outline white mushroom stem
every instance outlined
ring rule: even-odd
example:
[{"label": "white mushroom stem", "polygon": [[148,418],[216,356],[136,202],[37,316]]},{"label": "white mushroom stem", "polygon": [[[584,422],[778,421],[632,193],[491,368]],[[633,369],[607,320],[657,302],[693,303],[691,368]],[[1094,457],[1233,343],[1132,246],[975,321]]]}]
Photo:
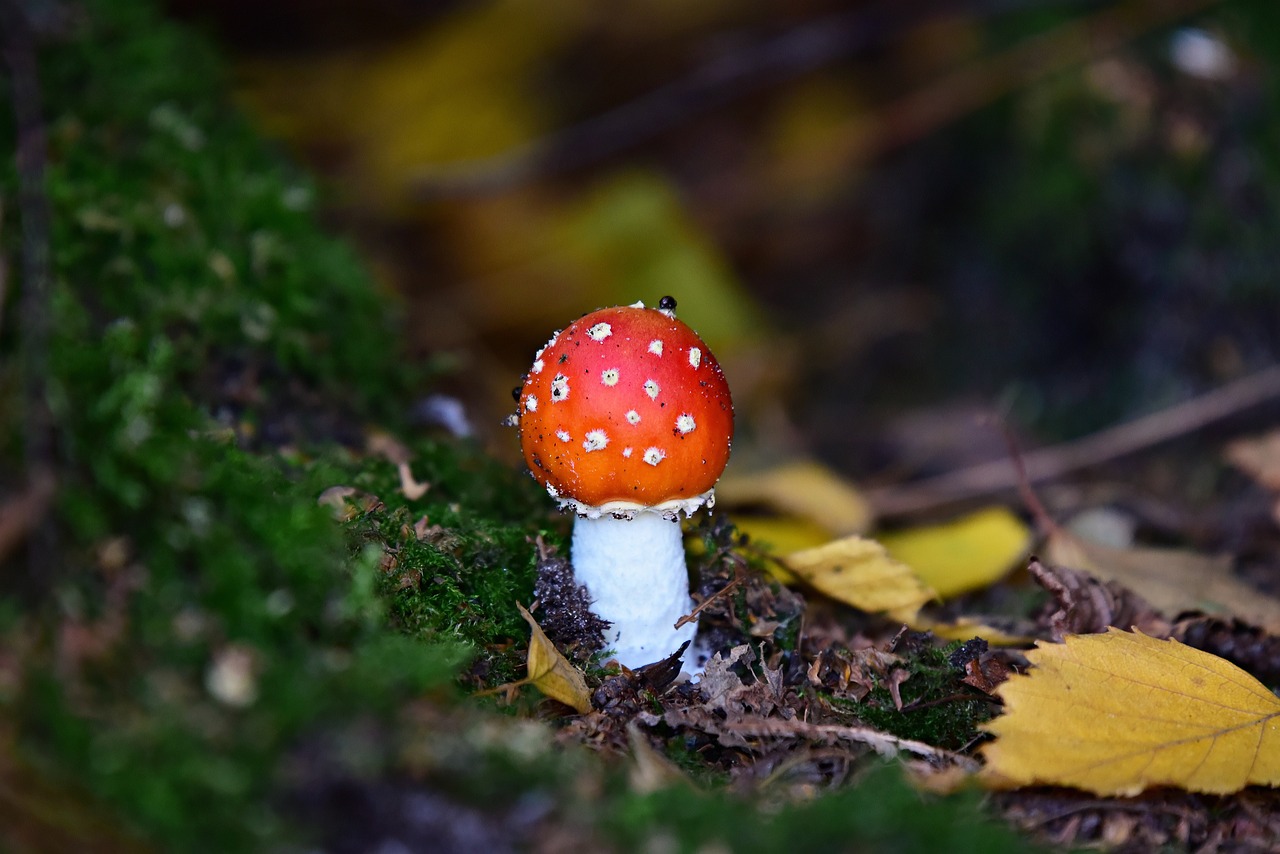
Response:
[{"label": "white mushroom stem", "polygon": [[605,634],[606,645],[623,666],[634,668],[663,659],[677,650],[685,641],[693,639],[697,628],[695,620],[677,629],[673,625],[692,610],[680,523],[658,513],[641,511],[631,519],[619,519],[607,514],[594,519],[579,516],[574,523],[571,553],[577,583],[586,585],[593,613],[612,624]]}]

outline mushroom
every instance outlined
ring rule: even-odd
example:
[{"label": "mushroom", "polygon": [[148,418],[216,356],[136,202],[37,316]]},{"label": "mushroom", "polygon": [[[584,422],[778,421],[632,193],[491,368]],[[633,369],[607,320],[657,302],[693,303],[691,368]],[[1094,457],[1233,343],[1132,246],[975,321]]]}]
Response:
[{"label": "mushroom", "polygon": [[622,665],[633,668],[667,657],[696,634],[696,620],[676,629],[675,624],[692,609],[679,516],[714,504],[714,486],[727,463],[733,431],[733,409],[728,385],[717,361],[694,331],[675,317],[675,299],[664,296],[656,310],[637,304],[602,309],[584,316],[559,332],[538,352],[518,394],[516,416],[523,453],[532,475],[563,508],[576,513],[570,553],[576,580],[587,588],[593,613],[612,624],[605,641]]}]

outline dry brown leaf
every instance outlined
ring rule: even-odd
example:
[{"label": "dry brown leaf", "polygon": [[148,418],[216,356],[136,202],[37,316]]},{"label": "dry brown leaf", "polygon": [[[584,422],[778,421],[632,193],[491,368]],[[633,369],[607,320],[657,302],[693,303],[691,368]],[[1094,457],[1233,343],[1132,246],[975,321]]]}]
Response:
[{"label": "dry brown leaf", "polygon": [[1041,610],[1037,618],[1049,631],[1050,639],[1059,642],[1067,635],[1104,632],[1108,627],[1127,629],[1137,628],[1147,634],[1162,637],[1169,636],[1170,623],[1148,603],[1132,591],[1117,582],[1102,581],[1087,572],[1044,564],[1033,557],[1028,565],[1028,571],[1040,586],[1053,596],[1054,601]]},{"label": "dry brown leaf", "polygon": [[430,483],[419,482],[415,479],[408,462],[402,462],[397,464],[398,473],[400,481],[400,489],[403,495],[410,500],[417,500],[427,493],[430,487]]},{"label": "dry brown leaf", "polygon": [[[1227,445],[1224,454],[1227,460],[1270,492],[1280,493],[1280,430],[1275,430],[1261,436],[1238,439]],[[1272,517],[1280,524],[1280,499],[1272,507]]]},{"label": "dry brown leaf", "polygon": [[1275,633],[1280,632],[1280,602],[1235,577],[1231,571],[1231,559],[1227,556],[1207,556],[1181,550],[1157,548],[1117,548],[1098,544],[1060,531],[1049,538],[1047,556],[1053,564],[1087,571],[1104,580],[1115,581],[1131,589],[1158,610],[1168,615],[1188,610],[1200,610],[1217,615],[1234,616]]},{"label": "dry brown leaf", "polygon": [[1244,438],[1233,441],[1226,446],[1224,453],[1229,462],[1270,491],[1280,492],[1280,430],[1276,430],[1260,436]]},{"label": "dry brown leaf", "polygon": [[908,566],[891,558],[879,543],[855,535],[834,541],[823,546],[792,553],[780,559],[785,567],[817,590],[832,598],[867,612],[888,614],[895,619],[910,622],[914,620],[921,606],[937,596]]},{"label": "dry brown leaf", "polygon": [[1027,676],[1013,676],[997,690],[1007,712],[986,726],[997,739],[983,750],[987,765],[980,778],[992,788],[1006,788],[1044,784],[1070,786],[1106,796],[1129,796],[1155,786],[1177,786],[1190,791],[1221,794],[1238,791],[1248,785],[1280,784],[1280,700],[1253,677],[1224,660],[1174,641],[1111,629],[1107,634],[1068,636],[1063,644],[1041,644],[1027,656],[1035,668]]},{"label": "dry brown leaf", "polygon": [[517,603],[518,610],[532,629],[527,660],[527,678],[521,682],[532,684],[547,696],[569,705],[583,715],[592,711],[591,695],[582,673],[567,660],[547,637],[536,621],[523,606]]}]

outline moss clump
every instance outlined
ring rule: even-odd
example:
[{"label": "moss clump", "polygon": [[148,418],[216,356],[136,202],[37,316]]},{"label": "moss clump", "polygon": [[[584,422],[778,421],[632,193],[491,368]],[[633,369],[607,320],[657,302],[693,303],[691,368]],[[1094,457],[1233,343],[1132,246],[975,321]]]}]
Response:
[{"label": "moss clump", "polygon": [[953,750],[962,749],[979,736],[978,725],[993,717],[994,708],[988,696],[960,681],[964,671],[957,669],[951,658],[964,645],[958,640],[941,647],[931,646],[921,635],[920,642],[907,641],[909,648],[903,658],[903,665],[908,675],[898,688],[902,709],[898,709],[885,680],[877,678],[875,687],[860,703],[831,697],[832,705],[847,710],[865,724],[897,736]]},{"label": "moss clump", "polygon": [[[538,557],[530,522],[550,521],[545,495],[526,477],[485,457],[478,449],[464,445],[423,440],[411,446],[413,477],[429,486],[421,498],[409,500],[401,490],[397,468],[382,460],[352,460],[345,466],[325,466],[325,475],[334,483],[358,488],[347,505],[349,543],[354,550],[373,545],[382,553],[377,589],[388,603],[388,615],[393,625],[409,637],[426,640],[441,639],[465,642],[476,650],[469,680],[474,687],[493,686],[523,676],[523,646],[529,631],[514,603],[531,604]],[[550,544],[560,544],[563,535],[546,529],[541,533]]]},{"label": "moss clump", "polygon": [[[43,575],[25,602],[5,597],[2,648],[22,651],[1,661],[0,732],[13,731],[14,766],[0,767],[0,791],[11,774],[37,781],[31,791],[74,792],[69,802],[27,804],[26,816],[57,815],[59,828],[105,803],[121,823],[168,850],[248,850],[277,845],[294,835],[273,803],[282,758],[307,735],[362,716],[383,717],[426,690],[445,691],[469,653],[462,636],[388,633],[379,548],[350,548],[317,495],[328,483],[320,466],[308,470],[247,452],[224,435],[260,448],[272,441],[343,438],[344,426],[392,411],[409,379],[398,365],[386,305],[347,249],[317,228],[309,209],[312,186],[263,145],[221,97],[221,71],[207,46],[164,21],[146,2],[88,2],[75,32],[43,53],[41,68],[50,141],[47,188],[53,207],[48,397],[56,426],[53,460],[58,480],[54,545],[32,541]],[[11,321],[0,343],[0,483],[14,479],[22,466],[14,358],[20,330]],[[0,169],[0,199],[6,212],[19,211],[11,149]],[[18,215],[6,215],[0,237],[7,257],[19,254]],[[16,136],[7,111],[0,111],[0,138],[10,145]]]}]

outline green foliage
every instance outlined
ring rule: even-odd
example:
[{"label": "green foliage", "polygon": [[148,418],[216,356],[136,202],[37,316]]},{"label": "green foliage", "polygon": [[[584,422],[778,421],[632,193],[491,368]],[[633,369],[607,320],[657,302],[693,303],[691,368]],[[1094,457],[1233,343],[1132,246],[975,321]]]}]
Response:
[{"label": "green foliage", "polygon": [[604,820],[610,836],[619,835],[629,850],[670,850],[690,852],[721,846],[736,853],[791,851],[927,852],[950,851],[997,852],[1029,850],[1011,832],[978,819],[975,798],[929,799],[910,788],[894,768],[884,765],[865,777],[856,788],[833,791],[803,803],[770,813],[731,795],[673,787],[622,801]]}]

